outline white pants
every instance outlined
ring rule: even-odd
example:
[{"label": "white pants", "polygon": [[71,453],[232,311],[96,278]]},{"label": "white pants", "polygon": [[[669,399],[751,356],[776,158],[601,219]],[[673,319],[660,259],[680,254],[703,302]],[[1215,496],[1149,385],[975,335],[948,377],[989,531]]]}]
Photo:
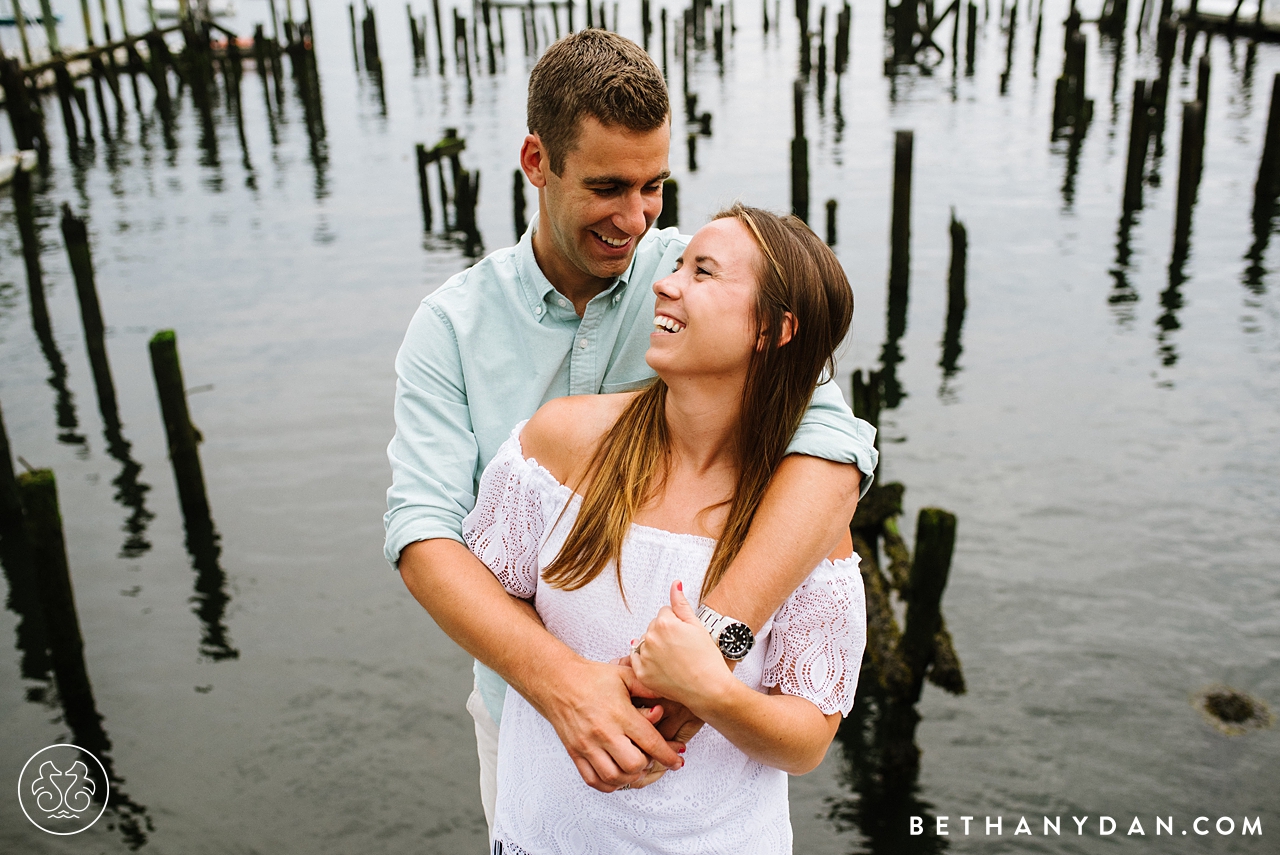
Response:
[{"label": "white pants", "polygon": [[499,727],[493,720],[486,707],[478,689],[474,687],[467,701],[466,708],[474,720],[480,771],[480,788],[483,808],[488,826],[490,839],[492,838],[493,822],[496,798]]}]

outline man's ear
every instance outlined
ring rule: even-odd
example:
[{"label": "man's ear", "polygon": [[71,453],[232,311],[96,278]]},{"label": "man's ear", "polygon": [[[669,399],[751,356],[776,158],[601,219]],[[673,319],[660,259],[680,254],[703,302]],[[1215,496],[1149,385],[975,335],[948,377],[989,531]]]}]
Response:
[{"label": "man's ear", "polygon": [[550,164],[549,157],[539,136],[535,134],[529,134],[524,139],[520,153],[520,166],[531,184],[537,189],[543,188],[547,183]]}]

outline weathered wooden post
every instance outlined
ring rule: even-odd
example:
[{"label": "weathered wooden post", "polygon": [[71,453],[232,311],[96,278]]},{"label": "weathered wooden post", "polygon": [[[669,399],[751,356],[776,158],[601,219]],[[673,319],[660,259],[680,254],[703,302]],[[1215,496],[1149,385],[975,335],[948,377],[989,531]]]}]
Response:
[{"label": "weathered wooden post", "polygon": [[85,221],[73,216],[69,204],[63,203],[61,226],[76,286],[88,354],[102,414],[109,430],[119,430],[116,396],[105,349],[105,330],[95,283]]},{"label": "weathered wooden post", "polygon": [[441,18],[439,0],[432,0],[433,15],[434,19],[438,58],[438,72],[442,77],[445,72],[445,52],[443,46],[443,30],[441,22]]},{"label": "weathered wooden post", "polygon": [[656,224],[659,229],[678,226],[678,208],[679,204],[678,197],[679,189],[677,180],[673,178],[667,178],[663,183],[663,205]]},{"label": "weathered wooden post", "polygon": [[22,505],[21,497],[13,467],[10,447],[3,419],[3,415],[0,411],[0,539],[20,530],[23,524]]},{"label": "weathered wooden post", "polygon": [[952,208],[950,225],[951,255],[948,282],[948,306],[940,365],[946,379],[954,375],[961,350],[961,332],[967,305],[966,287],[967,241],[967,231],[964,225],[956,219],[954,207]]},{"label": "weathered wooden post", "polygon": [[1274,76],[1267,124],[1258,175],[1255,186],[1255,211],[1269,210],[1280,192],[1280,72]]},{"label": "weathered wooden post", "polygon": [[911,130],[898,130],[895,135],[894,181],[893,189],[891,225],[890,291],[905,293],[908,285],[910,262],[910,227],[912,171],[914,136]]},{"label": "weathered wooden post", "polygon": [[974,69],[977,31],[977,7],[975,3],[969,1],[967,9],[966,54],[966,75],[971,77],[974,73]]},{"label": "weathered wooden post", "polygon": [[809,179],[808,148],[804,124],[804,81],[798,78],[793,85],[794,136],[791,147],[791,193],[792,213],[807,223],[809,219]]},{"label": "weathered wooden post", "polygon": [[[0,58],[0,87],[4,91],[6,108],[15,142],[19,149],[29,150],[35,148],[36,140],[43,139],[43,129],[39,113],[32,108],[32,100],[28,91],[28,83],[17,60],[10,58]],[[42,147],[47,149],[47,142]]]},{"label": "weathered wooden post", "polygon": [[496,63],[494,43],[492,38],[491,25],[491,21],[490,0],[482,0],[481,5],[481,10],[485,32],[487,50],[488,72],[491,76],[496,74]]},{"label": "weathered wooden post", "polygon": [[210,518],[210,513],[198,449],[201,436],[191,421],[176,344],[176,333],[172,330],[162,330],[154,335],[149,344],[150,355],[174,473],[184,517],[189,519]]},{"label": "weathered wooden post", "polygon": [[424,224],[424,230],[429,232],[432,228],[432,212],[429,197],[428,166],[430,161],[424,144],[417,143],[415,149],[420,198]]},{"label": "weathered wooden post", "polygon": [[835,246],[837,241],[837,200],[833,199],[829,199],[825,204],[826,212],[826,243],[830,246]]},{"label": "weathered wooden post", "polygon": [[76,610],[57,495],[56,482],[52,469],[41,469],[19,475],[17,479],[24,511],[24,525],[34,565],[38,591],[42,602],[53,670],[69,728],[76,734],[100,728],[101,719],[97,712],[84,660],[83,641]]},{"label": "weathered wooden post", "polygon": [[1142,207],[1142,182],[1150,136],[1149,122],[1150,118],[1150,84],[1145,80],[1139,79],[1134,82],[1134,90],[1123,202],[1123,210],[1129,213]]},{"label": "weathered wooden post", "polygon": [[834,53],[834,70],[837,75],[843,74],[847,70],[850,54],[849,47],[852,24],[852,8],[846,0],[837,17],[837,29]]},{"label": "weathered wooden post", "polygon": [[517,169],[513,171],[513,218],[517,242],[522,238],[528,226],[526,215],[526,202],[524,185],[525,179],[523,170]]},{"label": "weathered wooden post", "polygon": [[1198,100],[1184,103],[1179,170],[1179,180],[1177,193],[1173,255],[1175,260],[1185,259],[1188,251],[1192,209],[1194,205],[1201,171],[1204,139],[1203,106]]},{"label": "weathered wooden post", "polygon": [[365,7],[365,15],[362,26],[363,34],[364,64],[367,69],[376,73],[381,70],[380,55],[376,26],[376,13],[366,0]]},{"label": "weathered wooden post", "polygon": [[15,211],[26,270],[29,289],[29,300],[33,323],[37,333],[50,331],[50,319],[43,287],[42,272],[39,261],[39,242],[35,227],[33,201],[30,175],[19,165],[11,180]]},{"label": "weathered wooden post", "polygon": [[1017,24],[1017,7],[1016,2],[1011,8],[1009,14],[1006,53],[1006,66],[1001,76],[1001,94],[1007,94],[1008,83],[1011,76],[1015,45],[1015,39]]},{"label": "weathered wooden post", "polygon": [[357,30],[358,30],[356,13],[354,3],[349,3],[348,6],[351,41],[354,62],[356,70],[360,71],[360,57],[357,39]]}]

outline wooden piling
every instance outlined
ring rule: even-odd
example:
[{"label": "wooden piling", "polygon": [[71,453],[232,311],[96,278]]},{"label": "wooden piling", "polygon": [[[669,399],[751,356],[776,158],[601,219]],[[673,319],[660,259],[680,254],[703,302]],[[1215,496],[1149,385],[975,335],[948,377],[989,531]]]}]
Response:
[{"label": "wooden piling", "polygon": [[10,447],[3,419],[3,415],[0,411],[0,539],[21,530],[23,522],[21,497],[13,467]]},{"label": "wooden piling", "polygon": [[667,178],[663,183],[663,200],[662,209],[658,217],[656,225],[659,229],[678,226],[679,189],[677,180],[673,178]]},{"label": "wooden piling", "polygon": [[794,82],[793,93],[795,134],[791,147],[791,193],[792,213],[807,223],[809,219],[809,183],[808,146],[804,126],[804,82],[798,79]]},{"label": "wooden piling", "polygon": [[169,451],[184,517],[191,519],[210,518],[210,513],[198,449],[201,438],[190,417],[176,343],[176,333],[172,330],[162,330],[153,336],[148,346],[162,414],[165,425]]},{"label": "wooden piling", "polygon": [[482,0],[481,5],[481,12],[484,26],[486,42],[488,67],[488,72],[491,76],[496,74],[496,64],[495,49],[491,29],[491,13],[490,0]]},{"label": "wooden piling", "polygon": [[517,169],[513,173],[513,218],[516,240],[519,241],[527,230],[528,226],[526,215],[525,178],[523,170]]},{"label": "wooden piling", "polygon": [[1149,121],[1150,117],[1149,112],[1150,85],[1147,80],[1135,80],[1134,87],[1123,205],[1124,212],[1132,212],[1142,207],[1142,189],[1143,175],[1150,137]]},{"label": "wooden piling", "polygon": [[50,320],[43,285],[41,268],[39,262],[39,243],[35,226],[30,174],[18,166],[11,181],[15,212],[25,264],[29,289],[29,301],[34,328],[38,331],[50,331]]},{"label": "wooden piling", "polygon": [[1280,193],[1280,72],[1273,77],[1270,105],[1258,175],[1255,185],[1255,206],[1257,210],[1268,209]]},{"label": "wooden piling", "polygon": [[974,2],[969,2],[967,9],[966,54],[965,66],[967,76],[972,76],[974,72],[977,30],[977,19],[978,9]]},{"label": "wooden piling", "polygon": [[443,46],[443,30],[441,22],[440,5],[438,0],[432,0],[432,5],[438,56],[438,72],[442,77],[445,72],[445,52]]},{"label": "wooden piling", "polygon": [[69,728],[76,734],[100,727],[100,717],[97,713],[84,659],[83,640],[77,615],[53,470],[39,469],[18,475],[17,481],[24,510],[24,526],[34,565],[38,592],[42,603],[53,671]]},{"label": "wooden piling", "polygon": [[61,227],[76,287],[88,355],[98,396],[100,409],[109,428],[119,429],[116,396],[105,349],[105,329],[95,282],[85,221],[74,216],[68,204],[62,206]]},{"label": "wooden piling", "polygon": [[868,370],[865,381],[861,369],[853,372],[851,376],[851,404],[854,415],[878,430],[874,445],[879,448],[878,424],[881,407],[881,389],[882,377],[880,372]]},{"label": "wooden piling", "polygon": [[380,55],[376,26],[376,17],[375,10],[365,1],[365,15],[362,26],[363,34],[363,40],[364,62],[366,69],[376,72],[381,70]]},{"label": "wooden piling", "polygon": [[833,199],[829,199],[825,204],[826,214],[826,242],[828,246],[835,246],[837,241],[837,200]]},{"label": "wooden piling", "polygon": [[837,18],[837,29],[834,52],[834,72],[838,75],[842,74],[847,70],[850,53],[849,47],[852,27],[852,8],[846,0]]},{"label": "wooden piling", "polygon": [[963,316],[967,306],[966,289],[967,243],[967,229],[955,216],[955,209],[952,208],[949,228],[951,251],[948,282],[948,317],[955,315]]},{"label": "wooden piling", "polygon": [[353,53],[353,57],[356,70],[360,71],[360,58],[357,40],[357,21],[354,3],[349,3],[348,6],[351,37],[351,42]]},{"label": "wooden piling", "polygon": [[28,87],[28,82],[17,60],[12,58],[0,58],[0,88],[4,90],[6,108],[15,142],[19,149],[29,150],[35,148],[37,139],[43,140],[43,130],[40,112],[32,107],[34,102]]},{"label": "wooden piling", "polygon": [[686,135],[687,166],[689,173],[697,172],[697,134],[691,132]]},{"label": "wooden piling", "polygon": [[952,513],[936,508],[922,508],[918,515],[914,559],[912,564],[904,629],[900,649],[911,675],[911,683],[908,698],[913,704],[919,700],[926,669],[933,657],[933,641],[941,623],[940,602],[948,579],[955,539],[956,519]]},{"label": "wooden piling", "polygon": [[425,144],[417,143],[415,147],[418,178],[420,193],[420,201],[423,217],[425,231],[429,232],[432,228],[432,212],[429,197],[428,166],[429,161]]},{"label": "wooden piling", "polygon": [[1175,260],[1185,258],[1188,252],[1192,210],[1195,201],[1201,170],[1204,143],[1203,106],[1198,100],[1184,103],[1179,170],[1179,179],[1176,202],[1175,231],[1173,254]]},{"label": "wooden piling", "polygon": [[914,134],[909,130],[898,130],[895,135],[894,181],[892,201],[891,232],[890,291],[905,290],[909,274],[910,258],[910,220],[912,173]]}]

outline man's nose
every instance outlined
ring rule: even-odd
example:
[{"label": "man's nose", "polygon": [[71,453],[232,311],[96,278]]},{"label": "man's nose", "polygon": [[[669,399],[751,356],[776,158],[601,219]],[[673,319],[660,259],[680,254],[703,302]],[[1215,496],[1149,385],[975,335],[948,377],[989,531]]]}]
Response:
[{"label": "man's nose", "polygon": [[646,215],[644,194],[638,192],[625,194],[620,202],[620,206],[613,216],[614,225],[629,236],[637,237],[644,233],[650,224]]}]

